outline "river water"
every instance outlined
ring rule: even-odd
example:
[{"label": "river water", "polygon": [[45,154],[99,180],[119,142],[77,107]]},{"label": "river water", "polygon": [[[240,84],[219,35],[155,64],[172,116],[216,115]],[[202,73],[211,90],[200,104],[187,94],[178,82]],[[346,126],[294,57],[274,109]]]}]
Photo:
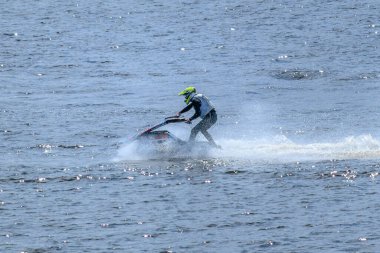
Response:
[{"label": "river water", "polygon": [[[0,252],[338,252],[380,252],[379,196],[380,148],[380,2],[376,0],[358,1],[199,1],[195,0],[167,1],[17,1],[2,0],[0,4],[0,133]],[[218,123],[209,131],[223,148],[202,156],[142,158],[130,151],[129,138],[148,126],[159,122],[180,110],[185,105],[177,93],[191,84],[212,100],[218,113]],[[187,139],[192,125],[178,124],[168,128],[182,139]]]}]

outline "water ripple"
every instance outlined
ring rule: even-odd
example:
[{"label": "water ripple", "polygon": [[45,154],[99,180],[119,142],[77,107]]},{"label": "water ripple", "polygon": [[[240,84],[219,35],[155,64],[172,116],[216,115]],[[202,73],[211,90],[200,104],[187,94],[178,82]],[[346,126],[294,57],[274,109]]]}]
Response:
[{"label": "water ripple", "polygon": [[290,81],[293,80],[311,80],[323,77],[325,76],[325,74],[323,70],[317,70],[297,69],[286,69],[284,70],[274,71],[270,74],[277,79],[286,80]]}]

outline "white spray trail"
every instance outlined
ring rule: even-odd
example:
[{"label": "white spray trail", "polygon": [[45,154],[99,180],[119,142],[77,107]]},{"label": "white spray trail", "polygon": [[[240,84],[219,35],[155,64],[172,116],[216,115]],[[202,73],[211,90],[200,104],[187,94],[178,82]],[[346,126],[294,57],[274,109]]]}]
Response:
[{"label": "white spray trail", "polygon": [[304,144],[298,144],[291,141],[284,136],[278,136],[271,141],[265,140],[243,140],[229,139],[219,140],[223,147],[223,150],[214,153],[215,156],[226,158],[233,158],[272,162],[289,161],[321,160],[342,159],[375,159],[380,158],[380,142],[370,135],[360,135],[347,137],[340,141],[336,142],[327,142]]},{"label": "white spray trail", "polygon": [[[212,158],[231,159],[241,159],[254,161],[273,162],[285,162],[315,160],[370,159],[380,159],[380,141],[370,134],[367,134],[345,137],[338,141],[322,142],[298,143],[291,140],[283,135],[275,135],[273,128],[273,123],[270,116],[275,109],[260,105],[244,105],[246,111],[242,110],[238,117],[221,119],[222,123],[219,122],[210,129],[210,133],[215,137],[217,143],[224,148],[221,150],[213,150],[208,155]],[[116,157],[113,161],[132,160],[141,160],[150,159],[136,152],[136,144],[125,142],[119,149]],[[189,126],[184,124],[164,126],[165,128],[178,137],[184,140],[188,138],[191,128],[195,125]],[[196,140],[205,140],[200,133]],[[237,123],[231,125],[231,121]],[[272,132],[267,130],[272,128]]]}]

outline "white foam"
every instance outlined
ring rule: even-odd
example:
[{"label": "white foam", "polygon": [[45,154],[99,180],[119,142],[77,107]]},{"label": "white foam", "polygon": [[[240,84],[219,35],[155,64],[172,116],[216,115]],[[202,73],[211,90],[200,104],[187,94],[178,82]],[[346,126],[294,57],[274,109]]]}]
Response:
[{"label": "white foam", "polygon": [[215,153],[216,156],[223,157],[239,158],[253,160],[278,161],[294,161],[313,160],[336,159],[371,159],[380,158],[380,142],[370,135],[361,135],[359,136],[349,136],[338,142],[318,142],[306,144],[298,144],[290,140],[284,136],[277,136],[270,140],[242,140],[232,139],[218,140],[224,149],[219,152]]},{"label": "white foam", "polygon": [[119,162],[125,160],[143,160],[147,159],[140,154],[138,154],[137,149],[137,144],[134,142],[131,143],[126,143],[122,145],[121,146],[118,150],[116,157],[115,157],[111,160],[114,162]]},{"label": "white foam", "polygon": [[[210,154],[213,158],[241,159],[254,161],[277,162],[290,162],[295,161],[318,160],[347,159],[375,159],[380,158],[380,141],[376,139],[369,134],[366,135],[350,136],[336,142],[318,142],[302,144],[294,142],[284,136],[275,136],[271,138],[250,140],[244,139],[224,139],[216,141],[224,148],[221,150],[216,150]],[[138,153],[136,143],[126,143],[120,147],[116,156],[113,161],[117,162],[125,160],[145,160],[150,158]],[[150,148],[146,147],[147,151]]]}]

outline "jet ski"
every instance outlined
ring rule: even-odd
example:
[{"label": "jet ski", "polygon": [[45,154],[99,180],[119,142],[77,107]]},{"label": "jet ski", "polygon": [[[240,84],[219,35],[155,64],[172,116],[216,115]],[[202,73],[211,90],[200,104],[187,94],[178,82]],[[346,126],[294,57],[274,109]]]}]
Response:
[{"label": "jet ski", "polygon": [[131,139],[132,143],[136,144],[136,150],[138,154],[142,155],[146,155],[152,157],[156,156],[160,157],[167,156],[173,157],[178,156],[193,156],[206,155],[214,147],[207,142],[206,141],[202,142],[198,141],[194,142],[188,142],[181,139],[177,137],[171,133],[167,130],[157,130],[160,128],[165,126],[169,124],[187,122],[185,118],[181,118],[176,116],[166,117],[164,121],[145,130],[139,133]]}]

